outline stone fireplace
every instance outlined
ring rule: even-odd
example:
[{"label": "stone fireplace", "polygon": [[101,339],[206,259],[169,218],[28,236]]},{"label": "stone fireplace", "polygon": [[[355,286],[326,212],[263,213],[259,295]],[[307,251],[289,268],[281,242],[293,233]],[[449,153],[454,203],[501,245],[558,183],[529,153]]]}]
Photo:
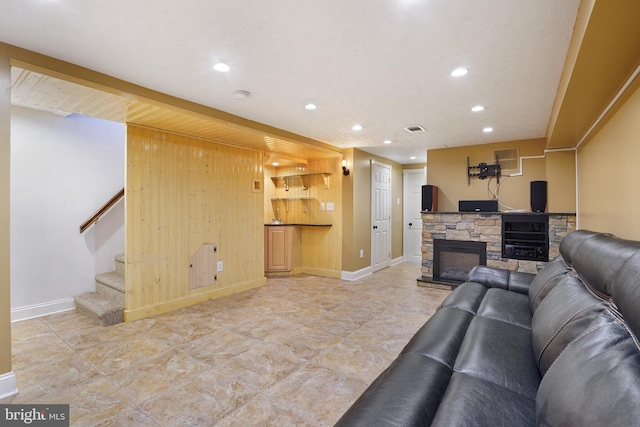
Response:
[{"label": "stone fireplace", "polygon": [[[422,276],[417,279],[419,285],[432,286],[434,270],[434,241],[439,239],[449,241],[482,242],[486,244],[486,265],[516,271],[536,273],[548,263],[543,261],[508,259],[502,257],[502,213],[480,212],[422,212]],[[563,237],[570,232],[576,229],[576,217],[574,213],[527,213],[527,215],[549,215],[549,248],[548,259],[553,260],[559,253],[559,244]],[[509,215],[519,215],[512,211]]]}]

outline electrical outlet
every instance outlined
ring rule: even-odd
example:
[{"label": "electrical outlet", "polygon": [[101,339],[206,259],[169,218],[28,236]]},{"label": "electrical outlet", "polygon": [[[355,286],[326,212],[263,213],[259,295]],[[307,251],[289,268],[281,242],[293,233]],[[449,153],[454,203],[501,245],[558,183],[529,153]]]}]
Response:
[{"label": "electrical outlet", "polygon": [[334,203],[327,203],[326,206],[326,210],[329,211],[333,211],[334,209]]},{"label": "electrical outlet", "polygon": [[360,249],[359,254],[360,258],[364,258],[364,250],[362,249]]},{"label": "electrical outlet", "polygon": [[219,272],[223,271],[223,261],[218,261],[217,264],[217,271]]},{"label": "electrical outlet", "polygon": [[326,203],[322,202],[320,204],[320,211],[324,211],[325,209],[325,204]]}]

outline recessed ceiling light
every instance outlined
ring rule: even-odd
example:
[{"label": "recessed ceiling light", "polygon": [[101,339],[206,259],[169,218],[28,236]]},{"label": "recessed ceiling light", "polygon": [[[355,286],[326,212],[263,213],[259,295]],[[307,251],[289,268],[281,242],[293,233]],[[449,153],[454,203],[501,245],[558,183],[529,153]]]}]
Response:
[{"label": "recessed ceiling light", "polygon": [[272,166],[277,166],[275,167],[279,166],[279,163],[278,162],[272,162]]},{"label": "recessed ceiling light", "polygon": [[485,107],[481,105],[477,105],[473,107],[470,109],[474,112],[479,112],[484,110],[485,108]]},{"label": "recessed ceiling light", "polygon": [[213,66],[214,70],[221,72],[226,72],[230,71],[230,67],[227,64],[223,63],[217,63]]},{"label": "recessed ceiling light", "polygon": [[466,75],[468,73],[468,69],[467,69],[463,67],[460,67],[455,69],[451,72],[451,76],[458,77]]},{"label": "recessed ceiling light", "polygon": [[304,108],[308,110],[315,110],[317,107],[317,105],[312,103],[307,103],[309,104],[306,104]]},{"label": "recessed ceiling light", "polygon": [[415,160],[416,158],[416,156],[411,156],[410,158],[411,160]]},{"label": "recessed ceiling light", "polygon": [[382,142],[385,144],[390,144],[393,142],[390,140],[386,140]]},{"label": "recessed ceiling light", "polygon": [[484,133],[488,133],[493,132],[494,129],[491,127],[485,127],[483,130]]},{"label": "recessed ceiling light", "polygon": [[357,124],[352,127],[352,130],[357,131],[358,131],[362,130],[362,126],[358,124]]}]

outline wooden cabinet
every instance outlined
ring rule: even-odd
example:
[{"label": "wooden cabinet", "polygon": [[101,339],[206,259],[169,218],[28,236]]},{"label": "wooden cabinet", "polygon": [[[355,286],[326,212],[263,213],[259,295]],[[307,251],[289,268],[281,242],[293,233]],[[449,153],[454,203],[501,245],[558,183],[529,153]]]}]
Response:
[{"label": "wooden cabinet", "polygon": [[301,231],[299,227],[295,226],[265,226],[265,272],[278,272],[282,273],[291,272],[293,273],[296,268],[301,266],[302,262],[301,237]]}]

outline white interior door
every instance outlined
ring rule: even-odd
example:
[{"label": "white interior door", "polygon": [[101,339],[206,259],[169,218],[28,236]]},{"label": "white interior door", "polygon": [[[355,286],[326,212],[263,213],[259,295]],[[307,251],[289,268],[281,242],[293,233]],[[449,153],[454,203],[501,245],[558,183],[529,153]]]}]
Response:
[{"label": "white interior door", "polygon": [[373,272],[389,266],[391,257],[391,235],[390,231],[391,213],[391,166],[377,162],[371,161],[371,168],[372,208],[371,206],[372,217],[371,221],[372,225],[371,243],[372,269]]},{"label": "white interior door", "polygon": [[421,216],[422,204],[422,186],[426,184],[426,168],[421,169],[411,169],[403,171],[403,196],[404,200],[403,211],[403,256],[404,262],[415,264],[421,264],[422,260],[422,254],[421,250],[422,242],[422,220]]}]

